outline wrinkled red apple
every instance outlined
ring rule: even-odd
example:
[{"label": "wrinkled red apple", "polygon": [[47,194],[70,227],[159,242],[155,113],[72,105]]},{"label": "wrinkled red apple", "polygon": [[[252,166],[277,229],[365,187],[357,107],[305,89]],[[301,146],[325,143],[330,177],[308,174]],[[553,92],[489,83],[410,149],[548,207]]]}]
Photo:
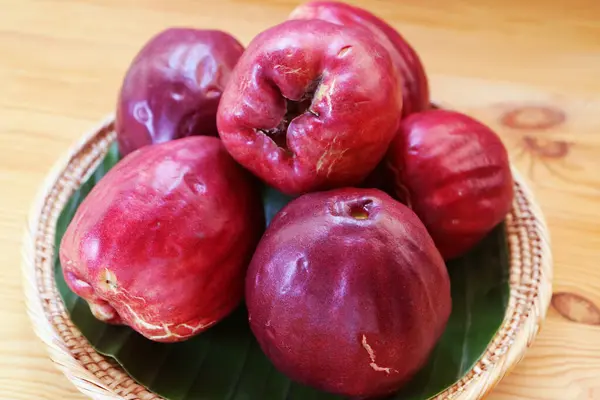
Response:
[{"label": "wrinkled red apple", "polygon": [[234,67],[244,50],[243,46],[234,38],[228,34],[217,30],[201,30],[181,28],[172,28],[161,32],[150,40],[137,55],[128,69],[121,87],[117,106],[116,123],[120,153],[125,155],[136,149],[146,145],[163,142],[193,135],[217,135],[216,122],[216,112],[221,95]]},{"label": "wrinkled red apple", "polygon": [[405,39],[393,28],[383,20],[364,9],[340,2],[328,1],[313,1],[300,5],[290,13],[290,19],[320,19],[346,26],[362,27],[371,31],[388,50],[393,62],[403,78],[403,84],[402,88],[403,102],[402,114],[404,117],[412,113],[428,109],[430,104],[428,80],[421,61],[417,53]]},{"label": "wrinkled red apple", "polygon": [[253,40],[240,60],[224,93],[218,111],[217,121],[220,136],[231,155],[240,163],[270,185],[289,195],[328,188],[353,185],[363,180],[382,158],[398,126],[401,103],[399,80],[388,53],[372,34],[364,30],[346,27],[319,20],[304,21],[287,21],[260,34]]},{"label": "wrinkled red apple", "polygon": [[399,133],[390,147],[385,161],[393,193],[412,208],[424,223],[445,259],[449,259],[462,255],[476,244],[499,223],[503,220],[511,208],[513,196],[513,181],[507,152],[499,137],[487,126],[461,113],[444,110],[432,110],[410,116],[402,122]]},{"label": "wrinkled red apple", "polygon": [[444,330],[451,311],[451,302],[449,276],[441,256],[422,223],[412,211],[380,190],[344,188],[303,195],[289,203],[277,214],[261,240],[251,262],[246,279],[246,300],[251,328],[263,350],[277,368],[292,379],[321,390],[355,398],[363,398],[388,394],[397,390],[423,366]]},{"label": "wrinkled red apple", "polygon": [[87,301],[94,315],[107,323],[126,324],[151,340],[163,342],[182,341],[205,330],[231,312],[242,300],[245,273],[264,223],[259,194],[253,185],[252,177],[230,157],[218,138],[195,136],[139,149],[123,159],[101,179],[79,207],[61,242],[60,257],[66,282],[73,291]]}]

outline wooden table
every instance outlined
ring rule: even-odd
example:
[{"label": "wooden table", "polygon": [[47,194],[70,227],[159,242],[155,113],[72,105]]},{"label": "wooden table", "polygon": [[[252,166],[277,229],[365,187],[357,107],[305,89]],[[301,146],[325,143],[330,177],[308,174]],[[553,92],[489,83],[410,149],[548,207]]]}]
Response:
[{"label": "wooden table", "polygon": [[[517,166],[525,173],[543,208],[551,230],[555,263],[554,302],[543,330],[523,362],[490,394],[492,400],[511,399],[600,399],[600,180],[600,2],[596,0],[453,0],[357,0],[398,27],[421,55],[430,76],[433,95],[438,102],[475,116],[494,127],[506,143]],[[42,344],[34,335],[27,316],[22,294],[19,249],[25,217],[34,193],[50,166],[78,137],[113,109],[122,74],[138,49],[155,31],[173,25],[219,28],[233,33],[246,44],[260,31],[283,20],[299,0],[0,0],[0,264],[3,268],[0,290],[0,397],[4,399],[78,399],[83,398],[50,361]]]}]

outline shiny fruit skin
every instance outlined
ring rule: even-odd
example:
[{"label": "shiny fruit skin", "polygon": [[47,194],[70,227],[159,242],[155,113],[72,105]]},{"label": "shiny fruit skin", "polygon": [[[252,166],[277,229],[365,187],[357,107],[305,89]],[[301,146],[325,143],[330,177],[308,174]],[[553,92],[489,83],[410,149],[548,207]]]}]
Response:
[{"label": "shiny fruit skin", "polygon": [[220,103],[217,119],[219,134],[231,155],[241,164],[271,186],[288,195],[296,195],[316,190],[353,185],[363,180],[382,158],[398,127],[401,102],[399,79],[388,53],[372,34],[365,30],[345,27],[319,20],[285,22],[260,33],[250,44],[236,67]]},{"label": "shiny fruit skin", "polygon": [[326,391],[354,398],[363,398],[389,394],[400,388],[423,366],[445,328],[451,309],[449,277],[442,258],[422,223],[412,211],[383,192],[373,189],[343,188],[303,195],[286,205],[272,221],[257,248],[249,268],[246,280],[246,300],[251,328],[264,352],[279,370],[296,381]]},{"label": "shiny fruit skin", "polygon": [[503,220],[511,208],[513,197],[513,180],[507,152],[500,138],[486,125],[462,113],[445,110],[433,110],[412,115],[403,121],[398,135],[390,146],[385,162],[393,194],[411,207],[424,223],[445,259],[461,256],[475,245],[498,224]]},{"label": "shiny fruit skin", "polygon": [[235,163],[217,138],[195,136],[139,149],[125,157],[102,178],[80,205],[61,242],[60,257],[66,282],[73,291],[86,300],[95,316],[103,322],[128,325],[151,340],[162,342],[181,341],[201,332],[220,320],[236,307],[242,299],[245,273],[255,247],[263,231],[264,222],[259,194],[250,175]]},{"label": "shiny fruit skin", "polygon": [[389,52],[394,64],[402,77],[402,91],[403,101],[402,116],[405,117],[413,113],[427,110],[430,106],[429,83],[422,63],[417,53],[407,41],[391,26],[383,20],[364,9],[341,2],[327,1],[310,1],[295,8],[290,15],[289,19],[311,19],[316,18],[347,26],[366,28],[376,36]]},{"label": "shiny fruit skin", "polygon": [[159,33],[149,40],[136,56],[127,70],[119,93],[116,116],[116,128],[121,154],[125,155],[143,146],[195,135],[217,136],[216,121],[216,113],[222,93],[234,67],[244,50],[243,46],[229,34],[216,30],[201,30],[185,28],[170,28]]}]

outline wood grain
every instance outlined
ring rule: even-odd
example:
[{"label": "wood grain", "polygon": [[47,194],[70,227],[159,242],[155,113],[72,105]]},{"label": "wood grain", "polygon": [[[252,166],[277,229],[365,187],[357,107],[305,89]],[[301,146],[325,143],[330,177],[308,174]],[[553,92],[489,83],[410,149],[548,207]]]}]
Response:
[{"label": "wood grain", "polygon": [[[413,44],[421,56],[430,75],[433,97],[444,105],[469,113],[494,127],[503,138],[517,167],[526,175],[543,208],[551,230],[555,263],[555,301],[541,334],[522,363],[490,394],[490,399],[581,400],[600,399],[600,326],[596,324],[600,302],[600,270],[597,266],[600,244],[600,4],[595,0],[506,0],[502,3],[492,0],[366,0],[350,2],[368,7],[398,28]],[[0,399],[78,399],[83,398],[50,362],[43,346],[35,336],[25,312],[21,284],[19,245],[25,218],[32,197],[48,169],[69,145],[113,109],[120,80],[135,52],[153,34],[167,26],[184,25],[227,30],[247,44],[258,32],[283,20],[299,0],[275,0],[0,0],[0,219],[0,262],[5,270],[0,285]]]}]

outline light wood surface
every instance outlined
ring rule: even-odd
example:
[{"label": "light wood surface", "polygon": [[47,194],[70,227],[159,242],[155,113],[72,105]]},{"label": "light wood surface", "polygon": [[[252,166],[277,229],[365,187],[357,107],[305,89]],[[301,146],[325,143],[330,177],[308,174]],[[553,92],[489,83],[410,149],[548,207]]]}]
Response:
[{"label": "light wood surface", "polygon": [[[517,166],[527,178],[542,207],[551,230],[555,269],[553,306],[541,334],[521,364],[490,394],[489,399],[581,400],[600,399],[600,179],[600,3],[596,0],[504,0],[365,0],[352,2],[367,7],[397,27],[419,52],[430,76],[433,97],[443,105],[471,114],[494,127],[506,143]],[[52,164],[77,138],[113,109],[119,84],[128,63],[145,40],[163,28],[175,25],[218,28],[231,32],[246,44],[260,31],[283,20],[298,0],[0,0],[0,263],[4,269],[0,281],[0,399],[79,399],[83,398],[52,365],[41,342],[35,337],[25,311],[20,276],[20,240],[28,208],[38,186]]]}]

